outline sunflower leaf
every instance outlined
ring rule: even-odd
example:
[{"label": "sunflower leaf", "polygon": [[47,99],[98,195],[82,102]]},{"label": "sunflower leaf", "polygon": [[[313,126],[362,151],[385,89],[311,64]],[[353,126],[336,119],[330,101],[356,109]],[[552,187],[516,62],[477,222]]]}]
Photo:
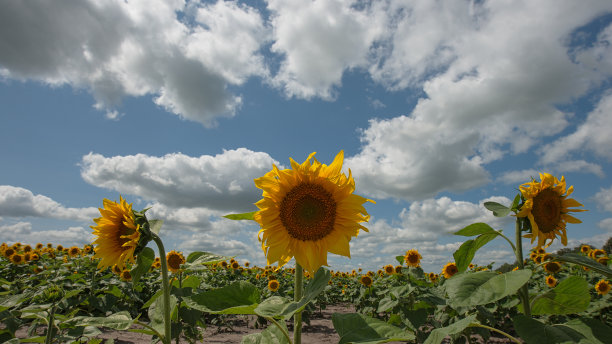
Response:
[{"label": "sunflower leaf", "polygon": [[335,312],[332,316],[333,325],[340,338],[339,344],[350,343],[372,344],[379,343],[384,343],[392,341],[411,341],[415,339],[415,335],[410,332],[378,319],[372,318],[362,314],[356,313],[349,313],[343,314]]},{"label": "sunflower leaf", "polygon": [[222,217],[232,220],[254,220],[253,215],[258,211],[254,211],[252,212],[236,214],[231,214],[225,215]]},{"label": "sunflower leaf", "polygon": [[472,273],[463,273],[457,274],[445,282],[445,288],[451,307],[473,306],[482,305],[499,300],[506,296],[513,294],[522,286],[527,283],[532,274],[531,270],[518,270],[502,274],[491,271],[484,271]]},{"label": "sunflower leaf", "polygon": [[511,208],[512,211],[517,212],[519,211],[519,204],[521,200],[521,193],[519,192],[515,197],[512,203]]},{"label": "sunflower leaf", "polygon": [[585,341],[586,337],[577,331],[569,327],[556,325],[548,325],[530,317],[521,314],[513,317],[513,322],[515,330],[520,337],[528,343],[576,343],[591,342],[589,341]]},{"label": "sunflower leaf", "polygon": [[465,272],[474,257],[477,250],[483,246],[497,237],[500,234],[494,230],[492,233],[487,233],[479,235],[476,239],[471,239],[464,242],[457,251],[455,251],[453,255],[457,266],[458,272]]},{"label": "sunflower leaf", "polygon": [[491,211],[492,211],[494,216],[499,217],[504,217],[506,216],[510,213],[511,209],[499,203],[495,202],[484,202],[484,207]]},{"label": "sunflower leaf", "polygon": [[395,257],[396,259],[399,263],[399,264],[403,266],[405,258],[404,256],[399,255]]},{"label": "sunflower leaf", "polygon": [[575,314],[585,311],[588,307],[591,298],[587,281],[578,276],[570,276],[559,283],[555,288],[550,290],[543,294],[539,295],[532,301],[531,310],[533,315],[554,314]]},{"label": "sunflower leaf", "polygon": [[454,233],[455,235],[466,236],[472,236],[491,233],[495,233],[500,234],[487,224],[485,223],[475,223],[470,225],[469,225],[462,229]]},{"label": "sunflower leaf", "polygon": [[158,235],[159,235],[159,233],[163,224],[163,220],[159,219],[152,219],[154,220],[149,220],[150,231],[155,234]]},{"label": "sunflower leaf", "polygon": [[255,314],[254,309],[260,304],[260,290],[255,286],[247,282],[239,281],[227,286],[210,290],[184,298],[185,303],[190,307],[194,309],[213,314]]},{"label": "sunflower leaf", "polygon": [[155,256],[154,250],[148,247],[145,247],[138,255],[136,260],[136,264],[130,272],[133,282],[133,287],[140,280],[141,276],[148,272],[154,262]]},{"label": "sunflower leaf", "polygon": [[573,253],[569,253],[561,255],[552,254],[554,261],[560,261],[567,262],[584,266],[604,275],[608,278],[612,278],[612,270],[601,264],[596,261],[581,255]]},{"label": "sunflower leaf", "polygon": [[448,335],[457,334],[462,332],[473,323],[478,323],[475,313],[448,326],[441,328],[434,329],[427,338],[424,343],[427,344],[437,344],[442,342],[444,338]]}]

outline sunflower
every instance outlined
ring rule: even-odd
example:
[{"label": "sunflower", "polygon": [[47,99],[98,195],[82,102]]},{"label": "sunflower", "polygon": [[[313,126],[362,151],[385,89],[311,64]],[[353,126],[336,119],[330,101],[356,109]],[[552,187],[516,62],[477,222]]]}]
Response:
[{"label": "sunflower", "polygon": [[583,244],[585,245],[581,245],[580,249],[581,253],[586,254],[588,254],[590,252],[591,248],[589,245]]},{"label": "sunflower", "polygon": [[61,245],[57,245],[56,247],[56,251],[59,253],[61,253],[64,249],[63,245],[59,244]]},{"label": "sunflower", "polygon": [[548,263],[544,264],[544,270],[549,273],[552,274],[558,273],[561,269],[561,264],[557,262],[546,262]]},{"label": "sunflower", "polygon": [[279,289],[280,285],[280,283],[275,279],[271,280],[269,280],[267,287],[270,291],[275,292]]},{"label": "sunflower", "polygon": [[41,250],[42,249],[44,245],[41,243],[37,243],[35,247],[36,247],[37,250]]},{"label": "sunflower", "polygon": [[25,263],[25,259],[23,255],[19,254],[14,254],[10,256],[10,259],[13,264],[19,265]]},{"label": "sunflower", "polygon": [[180,266],[185,263],[185,259],[181,253],[173,250],[167,254],[166,258],[168,266],[168,269],[172,272],[176,273],[180,270]]},{"label": "sunflower", "polygon": [[259,239],[268,263],[278,262],[279,266],[286,264],[292,257],[307,271],[314,273],[321,265],[327,265],[327,252],[350,257],[349,241],[358,235],[360,229],[369,231],[359,223],[369,221],[369,216],[362,204],[368,201],[376,202],[354,194],[355,184],[350,171],[348,177],[341,171],[344,154],[341,150],[329,166],[322,164],[315,159],[313,152],[301,165],[291,159],[292,169],[279,170],[276,166],[262,177],[255,179],[255,185],[262,190],[262,199],[255,204],[260,209],[253,217],[260,225]]},{"label": "sunflower", "polygon": [[384,266],[384,271],[388,274],[393,274],[395,271],[394,267],[392,267],[394,266],[389,264]]},{"label": "sunflower", "polygon": [[442,269],[442,272],[445,278],[450,278],[455,274],[459,271],[458,270],[456,264],[452,262],[448,262]]},{"label": "sunflower", "polygon": [[32,251],[32,247],[29,245],[25,245],[23,248],[23,252],[26,253]]},{"label": "sunflower", "polygon": [[546,279],[546,284],[550,287],[552,288],[556,286],[557,282],[557,281],[552,275],[548,275]]},{"label": "sunflower", "polygon": [[126,262],[134,262],[134,250],[137,248],[140,237],[140,231],[139,226],[134,223],[135,218],[132,208],[132,204],[128,204],[120,195],[120,202],[114,202],[107,199],[103,201],[104,208],[98,208],[102,216],[93,220],[98,226],[91,226],[97,238],[93,243],[98,245],[95,249],[95,258],[100,258],[98,265],[99,270],[107,267],[111,267],[116,264],[122,270]]},{"label": "sunflower", "polygon": [[131,275],[130,270],[125,269],[121,271],[120,275],[119,275],[121,280],[126,281],[130,281],[132,280],[132,276]]},{"label": "sunflower", "polygon": [[234,270],[239,268],[240,266],[240,265],[237,261],[233,261],[235,262],[232,262],[231,266],[232,270],[233,268]]},{"label": "sunflower", "polygon": [[589,257],[595,260],[596,260],[601,256],[606,256],[606,252],[604,250],[600,249],[594,249],[589,252]]},{"label": "sunflower", "polygon": [[602,295],[606,295],[612,288],[610,284],[611,283],[606,280],[601,279],[595,286],[595,288],[598,294]]},{"label": "sunflower", "polygon": [[570,215],[569,212],[577,212],[586,211],[583,209],[569,209],[572,207],[578,207],[583,205],[575,200],[567,197],[573,192],[573,185],[566,189],[566,183],[563,176],[560,180],[548,173],[540,173],[541,182],[537,182],[533,180],[520,186],[520,190],[522,195],[525,200],[516,216],[519,217],[527,217],[531,225],[531,232],[523,237],[531,238],[531,244],[538,238],[537,247],[548,247],[558,235],[563,245],[567,245],[566,223],[581,223],[580,220]]},{"label": "sunflower", "polygon": [[432,283],[438,282],[437,281],[439,277],[439,275],[434,273],[435,272],[429,272],[431,273],[427,274],[428,277]]},{"label": "sunflower", "polygon": [[417,267],[420,265],[420,261],[422,257],[419,252],[415,249],[410,249],[412,250],[407,251],[404,257],[404,260],[407,266],[413,267]]},{"label": "sunflower", "polygon": [[121,267],[116,264],[112,266],[112,270],[115,274],[120,275],[123,270]]},{"label": "sunflower", "polygon": [[402,268],[402,266],[400,265],[396,265],[394,269],[395,274],[401,274]]},{"label": "sunflower", "polygon": [[359,281],[363,286],[369,287],[372,285],[373,281],[371,277],[367,275],[362,275]]},{"label": "sunflower", "polygon": [[16,252],[12,247],[8,247],[10,248],[5,249],[4,253],[3,253],[5,257],[10,259],[11,256],[17,253]]},{"label": "sunflower", "polygon": [[70,256],[71,257],[75,257],[79,255],[80,255],[81,251],[79,247],[75,246],[71,246],[68,253]]}]

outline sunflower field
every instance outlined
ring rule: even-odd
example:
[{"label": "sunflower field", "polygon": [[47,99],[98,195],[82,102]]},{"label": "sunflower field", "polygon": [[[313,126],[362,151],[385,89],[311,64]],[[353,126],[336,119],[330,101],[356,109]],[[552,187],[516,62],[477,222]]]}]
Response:
[{"label": "sunflower field", "polygon": [[[420,343],[512,342],[517,343],[609,343],[612,336],[611,267],[610,252],[583,244],[576,252],[559,254],[547,252],[546,248],[556,239],[567,245],[566,225],[581,222],[570,213],[582,212],[582,204],[569,197],[574,189],[563,180],[546,173],[522,186],[510,206],[488,201],[483,205],[498,217],[513,216],[517,222],[513,239],[484,223],[473,223],[454,234],[468,238],[453,254],[454,260],[433,273],[421,269],[422,255],[413,247],[376,271],[337,272],[326,268],[328,253],[350,256],[349,242],[361,231],[369,231],[362,224],[370,220],[364,204],[376,202],[354,194],[355,184],[351,174],[341,173],[344,153],[340,152],[329,166],[318,162],[312,154],[301,164],[291,160],[291,169],[279,170],[276,166],[267,174],[253,181],[263,193],[256,212],[226,215],[227,219],[254,221],[260,225],[259,240],[268,265],[264,267],[251,266],[232,257],[206,252],[193,252],[186,256],[174,250],[167,253],[159,236],[163,221],[146,217],[146,210],[137,211],[122,197],[116,202],[105,199],[92,228],[96,238],[92,244],[81,247],[39,243],[33,246],[17,243],[0,243],[0,341],[10,343],[99,343],[102,328],[136,332],[150,336],[152,342],[205,342],[202,330],[211,325],[230,328],[237,317],[252,316],[261,332],[245,335],[241,343],[301,344],[301,324],[308,323],[314,313],[332,305],[352,303],[356,312],[332,314],[332,323],[341,343],[383,343],[393,341]],[[479,249],[495,238],[505,239],[517,257],[514,264],[494,271],[491,266],[475,266],[472,261]],[[530,239],[531,252],[523,252],[523,239]],[[15,337],[19,329],[26,329],[27,336]],[[294,259],[294,268],[286,265]],[[158,248],[157,255],[150,245]]]}]

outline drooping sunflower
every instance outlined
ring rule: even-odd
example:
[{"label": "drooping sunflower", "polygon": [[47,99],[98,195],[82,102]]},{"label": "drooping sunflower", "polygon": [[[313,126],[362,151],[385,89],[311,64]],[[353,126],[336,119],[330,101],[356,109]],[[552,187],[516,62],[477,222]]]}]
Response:
[{"label": "drooping sunflower", "polygon": [[453,262],[449,262],[442,268],[442,272],[444,276],[446,279],[450,278],[459,271],[455,263]]},{"label": "drooping sunflower", "polygon": [[595,288],[598,294],[602,295],[606,295],[612,288],[609,281],[601,279],[595,286]]},{"label": "drooping sunflower", "polygon": [[166,257],[168,268],[171,272],[175,273],[179,271],[182,263],[183,265],[186,261],[182,254],[182,253],[171,250],[167,255]]},{"label": "drooping sunflower", "polygon": [[566,223],[581,223],[581,221],[568,213],[573,212],[587,211],[584,209],[569,209],[583,205],[574,199],[568,197],[573,191],[573,185],[566,189],[566,183],[564,177],[558,179],[550,174],[546,173],[540,173],[540,182],[533,180],[520,186],[520,190],[522,195],[525,200],[516,216],[519,217],[528,217],[531,227],[531,233],[525,235],[526,238],[530,238],[532,245],[537,237],[537,247],[548,247],[558,235],[562,243],[565,247],[567,244]]},{"label": "drooping sunflower", "polygon": [[271,280],[270,279],[267,286],[270,291],[275,292],[279,289],[280,285],[280,283],[275,279]]},{"label": "drooping sunflower", "polygon": [[97,268],[102,269],[116,265],[122,270],[127,262],[134,262],[134,252],[138,245],[140,237],[140,231],[139,226],[134,223],[135,218],[132,208],[132,204],[128,204],[120,195],[120,202],[114,202],[104,198],[103,202],[104,208],[98,208],[102,216],[93,220],[98,226],[91,226],[97,238],[94,242],[95,246],[96,244],[94,258],[100,258]]},{"label": "drooping sunflower", "polygon": [[553,277],[555,276],[550,275],[546,277],[546,284],[550,287],[552,288],[556,286],[557,282],[557,279]]},{"label": "drooping sunflower", "polygon": [[407,266],[412,267],[417,267],[420,265],[420,261],[422,257],[419,252],[415,249],[410,249],[412,250],[407,251],[404,257],[404,260]]},{"label": "drooping sunflower", "polygon": [[371,286],[373,282],[372,278],[368,275],[364,275],[360,278],[359,282],[363,285],[367,287],[369,287]]},{"label": "drooping sunflower", "polygon": [[344,155],[341,150],[329,166],[322,164],[315,159],[313,152],[301,165],[291,159],[291,169],[279,170],[274,164],[272,170],[261,177],[254,180],[257,187],[263,190],[261,200],[256,203],[259,210],[253,217],[260,225],[259,239],[262,244],[262,248],[269,264],[276,262],[282,267],[293,257],[307,271],[314,273],[321,265],[327,265],[327,252],[350,257],[349,241],[358,235],[360,229],[369,231],[359,223],[369,221],[369,216],[363,206],[364,202],[373,201],[354,194],[355,184],[350,171],[348,177],[341,171]]}]

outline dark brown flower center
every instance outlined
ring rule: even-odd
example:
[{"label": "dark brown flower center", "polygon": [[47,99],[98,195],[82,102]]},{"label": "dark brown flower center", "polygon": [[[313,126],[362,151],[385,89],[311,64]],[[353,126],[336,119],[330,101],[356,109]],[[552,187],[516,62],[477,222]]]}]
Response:
[{"label": "dark brown flower center", "polygon": [[533,200],[533,204],[532,213],[539,230],[544,233],[549,233],[559,228],[559,225],[561,221],[561,215],[562,203],[561,196],[551,189],[550,188],[541,191]]},{"label": "dark brown flower center", "polygon": [[181,256],[177,254],[172,254],[170,255],[169,256],[167,262],[169,266],[170,267],[175,270],[177,270],[179,269],[181,264],[183,264],[183,261]]},{"label": "dark brown flower center", "polygon": [[301,183],[288,192],[283,199],[280,206],[280,220],[288,232],[293,238],[306,241],[307,240],[315,241],[326,237],[334,228],[336,212],[336,203],[331,194],[320,185],[309,183]]}]

